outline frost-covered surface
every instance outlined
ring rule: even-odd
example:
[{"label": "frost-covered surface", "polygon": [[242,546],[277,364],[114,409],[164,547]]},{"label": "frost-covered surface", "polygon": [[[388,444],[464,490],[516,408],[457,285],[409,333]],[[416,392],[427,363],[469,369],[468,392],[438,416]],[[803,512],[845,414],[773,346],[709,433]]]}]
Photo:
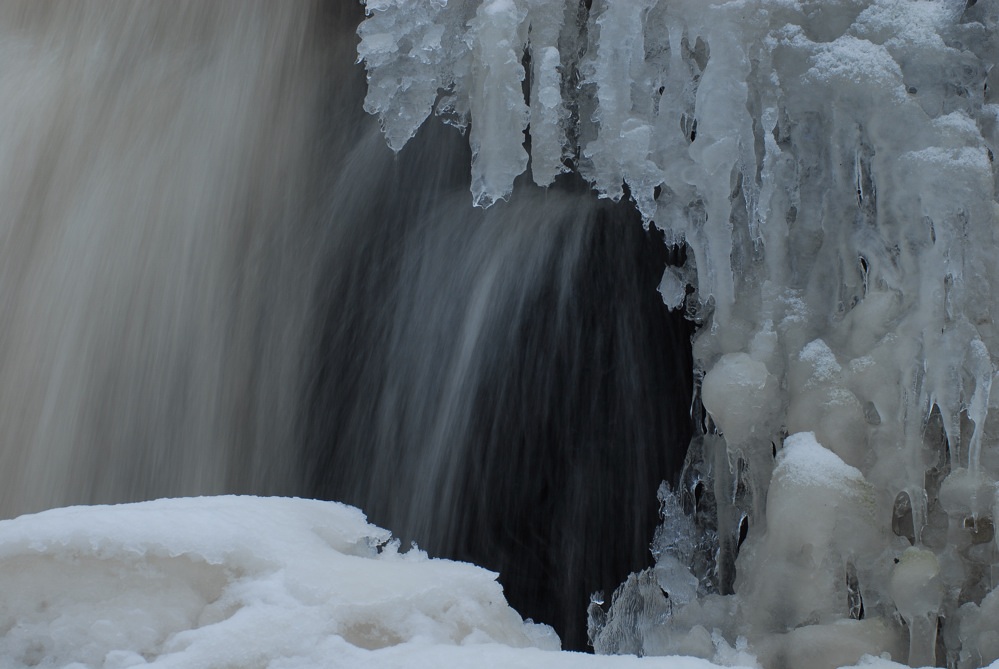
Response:
[{"label": "frost-covered surface", "polygon": [[[693,348],[703,414],[680,489],[672,493],[700,530],[690,551],[656,550],[669,567],[629,578],[609,612],[592,606],[591,630],[598,648],[618,652],[687,652],[713,658],[720,638],[734,650],[740,637],[765,666],[830,666],[885,652],[908,662],[977,668],[999,659],[995,612],[999,586],[997,400],[990,390],[999,360],[995,153],[999,148],[998,4],[981,0],[637,0],[633,2],[551,0],[429,1],[392,5],[369,1],[360,52],[369,72],[368,110],[378,113],[394,148],[420,126],[406,104],[407,88],[390,84],[426,57],[394,25],[440,30],[447,48],[432,51],[443,102],[472,128],[474,197],[481,205],[510,195],[513,178],[523,170],[519,129],[526,105],[535,182],[546,185],[559,170],[576,169],[604,197],[631,197],[643,216],[688,250],[684,267],[667,269],[659,288],[665,302],[702,324]],[[698,597],[664,604],[652,583],[666,571],[674,575],[661,587],[683,593],[697,580]],[[397,36],[393,58],[376,60],[371,34]],[[532,67],[528,100],[516,85],[524,75],[518,54],[527,54]],[[485,76],[497,79],[483,108]],[[478,42],[487,33],[503,38],[487,45]]]},{"label": "frost-covered surface", "polygon": [[[137,666],[198,668],[443,667],[570,669],[575,667],[705,669],[716,666],[697,658],[611,658],[553,651],[559,642],[548,627],[523,622],[506,604],[494,574],[469,564],[427,558],[419,549],[401,553],[388,532],[368,524],[360,510],[335,503],[285,498],[220,497],[176,499],[117,506],[70,507],[0,522],[0,662],[5,667],[57,667],[111,669]],[[732,651],[722,659],[727,667],[752,657]],[[868,658],[861,666],[890,669],[900,665]]]}]

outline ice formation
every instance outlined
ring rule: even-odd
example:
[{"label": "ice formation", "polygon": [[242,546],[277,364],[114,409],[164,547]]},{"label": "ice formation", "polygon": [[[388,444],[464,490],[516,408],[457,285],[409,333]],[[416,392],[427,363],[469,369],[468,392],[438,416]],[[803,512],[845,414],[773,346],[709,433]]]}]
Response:
[{"label": "ice formation", "polygon": [[999,339],[991,314],[998,308],[995,151],[999,149],[998,3],[986,0],[592,0],[369,0],[358,51],[368,71],[367,111],[378,115],[390,145],[398,150],[432,112],[470,133],[473,201],[483,206],[513,196],[513,180],[527,168],[526,135],[533,181],[544,186],[565,170],[577,170],[605,198],[631,197],[644,219],[687,248],[685,266],[667,269],[659,288],[665,300],[702,325],[693,344],[700,391],[693,412],[699,426],[680,487],[662,494],[667,525],[681,507],[698,531],[659,533],[657,567],[624,583],[609,610],[591,606],[591,632],[597,651],[717,655],[720,645],[754,654],[765,667],[833,667],[881,652],[916,666],[982,667],[999,658],[999,556],[994,526],[999,507],[995,379]]}]

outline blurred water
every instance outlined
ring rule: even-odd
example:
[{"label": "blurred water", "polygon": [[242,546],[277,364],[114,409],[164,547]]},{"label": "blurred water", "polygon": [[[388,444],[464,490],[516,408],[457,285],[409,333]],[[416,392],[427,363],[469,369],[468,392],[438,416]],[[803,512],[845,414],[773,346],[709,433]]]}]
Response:
[{"label": "blurred water", "polygon": [[436,554],[472,560],[499,571],[511,601],[522,613],[556,625],[568,647],[582,647],[589,591],[614,588],[627,573],[648,565],[659,480],[675,477],[689,436],[690,330],[663,307],[655,289],[670,252],[655,234],[645,233],[631,208],[599,201],[569,177],[548,192],[520,183],[513,199],[484,213],[469,206],[467,141],[452,130],[429,126],[397,157],[386,148],[375,123],[360,110],[364,78],[352,61],[360,9],[351,2],[158,0],[94,1],[6,0],[0,4],[0,264],[0,514],[6,517],[54,506],[229,492],[318,496],[357,504],[376,522]]},{"label": "blurred water", "polygon": [[30,0],[0,3],[0,240],[0,511],[5,517],[56,505],[132,500],[158,496],[244,491],[291,492],[297,464],[292,456],[298,382],[307,303],[301,285],[309,270],[310,191],[316,188],[309,164],[320,119],[322,82],[330,76],[315,8],[305,2],[64,2]]}]

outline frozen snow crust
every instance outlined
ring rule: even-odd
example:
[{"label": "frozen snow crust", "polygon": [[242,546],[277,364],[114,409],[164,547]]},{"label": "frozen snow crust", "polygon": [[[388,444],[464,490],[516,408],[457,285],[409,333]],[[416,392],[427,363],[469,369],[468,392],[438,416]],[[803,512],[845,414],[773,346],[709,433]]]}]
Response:
[{"label": "frozen snow crust", "polygon": [[999,361],[999,280],[995,154],[999,149],[999,3],[986,0],[593,0],[591,6],[577,0],[372,0],[358,34],[370,86],[365,108],[379,116],[390,145],[397,150],[432,112],[470,133],[473,201],[482,206],[513,196],[513,180],[529,166],[522,133],[528,133],[533,180],[547,186],[560,171],[577,170],[603,198],[630,197],[644,218],[688,250],[684,267],[667,267],[660,288],[664,301],[702,325],[694,341],[698,430],[680,487],[662,490],[664,524],[653,548],[658,566],[628,579],[606,609],[597,596],[590,612],[590,635],[598,652],[717,654],[722,644],[754,654],[765,667],[833,667],[883,652],[914,666],[982,667],[999,658],[999,551],[995,526],[999,505],[999,414],[991,388]]},{"label": "frozen snow crust", "polygon": [[411,653],[418,661],[435,645],[455,646],[450,655],[459,662],[472,656],[459,650],[468,647],[558,648],[558,639],[548,627],[523,622],[506,604],[494,574],[469,564],[429,559],[419,549],[400,554],[388,532],[368,524],[360,510],[334,503],[282,498],[220,497],[164,500],[131,505],[59,509],[0,523],[0,657],[4,666],[75,667],[124,667],[149,664],[158,667],[272,667],[362,666],[374,662],[392,666]]},{"label": "frozen snow crust", "polygon": [[[469,564],[429,558],[416,548],[401,554],[387,532],[367,523],[360,510],[336,503],[284,498],[216,497],[161,500],[130,505],[63,508],[0,523],[0,664],[4,667],[53,667],[105,669],[134,667],[313,669],[317,667],[513,667],[551,669],[576,667],[706,669],[715,665],[697,658],[612,658],[554,651],[559,643],[549,627],[524,622],[506,604],[494,574]],[[900,665],[867,657],[862,666],[890,669]],[[729,661],[748,657],[729,654]]]},{"label": "frozen snow crust", "polygon": [[368,524],[360,510],[335,503],[283,498],[218,497],[177,499],[108,507],[71,507],[0,522],[0,662],[1,666],[75,667],[200,667],[437,666],[471,664],[472,658],[483,653],[529,662],[538,648],[558,648],[558,639],[548,627],[523,622],[506,604],[494,574],[469,564],[429,559],[419,549],[400,554],[388,532]]}]

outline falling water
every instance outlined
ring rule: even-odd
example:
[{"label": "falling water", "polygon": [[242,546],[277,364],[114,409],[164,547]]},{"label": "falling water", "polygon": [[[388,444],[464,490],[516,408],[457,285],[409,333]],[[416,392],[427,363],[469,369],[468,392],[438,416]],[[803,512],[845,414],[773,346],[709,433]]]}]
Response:
[{"label": "falling water", "polygon": [[0,110],[2,182],[0,293],[4,317],[0,321],[0,508],[5,517],[58,505],[234,491],[292,492],[296,473],[294,430],[307,304],[302,284],[310,268],[309,225],[316,225],[310,194],[316,187],[310,164],[314,139],[321,130],[321,92],[329,75],[317,11],[308,4],[165,2],[55,2],[28,0],[0,4],[0,86],[5,92]]},{"label": "falling water", "polygon": [[[320,340],[308,416],[310,494],[344,500],[365,509],[370,517],[435,553],[475,561],[506,575],[507,594],[523,614],[555,623],[565,642],[582,647],[587,597],[591,591],[616,587],[621,575],[644,565],[656,514],[655,491],[660,481],[677,477],[689,435],[689,326],[666,310],[654,288],[669,251],[642,229],[636,214],[626,206],[602,203],[570,184],[547,192],[525,184],[524,197],[484,213],[468,206],[467,156],[455,137],[437,131],[379,167],[365,143],[333,192],[335,202],[364,224],[341,231],[356,238],[338,244],[319,289]],[[395,184],[373,207],[369,184]]]},{"label": "falling water", "polygon": [[428,126],[397,156],[385,146],[376,121],[363,113],[364,75],[353,59],[361,7],[349,2],[8,0],[0,4],[0,203],[0,514],[6,517],[56,506],[233,492],[324,497],[359,505],[373,520],[438,555],[474,561],[500,572],[508,597],[522,614],[555,624],[567,647],[583,648],[588,593],[613,589],[628,573],[648,566],[659,482],[677,479],[689,436],[691,324],[664,307],[655,289],[666,263],[683,264],[683,252],[643,229],[633,207],[598,200],[577,177],[565,175],[550,190],[518,183],[518,198],[483,212],[469,203],[468,143],[455,133]]}]

